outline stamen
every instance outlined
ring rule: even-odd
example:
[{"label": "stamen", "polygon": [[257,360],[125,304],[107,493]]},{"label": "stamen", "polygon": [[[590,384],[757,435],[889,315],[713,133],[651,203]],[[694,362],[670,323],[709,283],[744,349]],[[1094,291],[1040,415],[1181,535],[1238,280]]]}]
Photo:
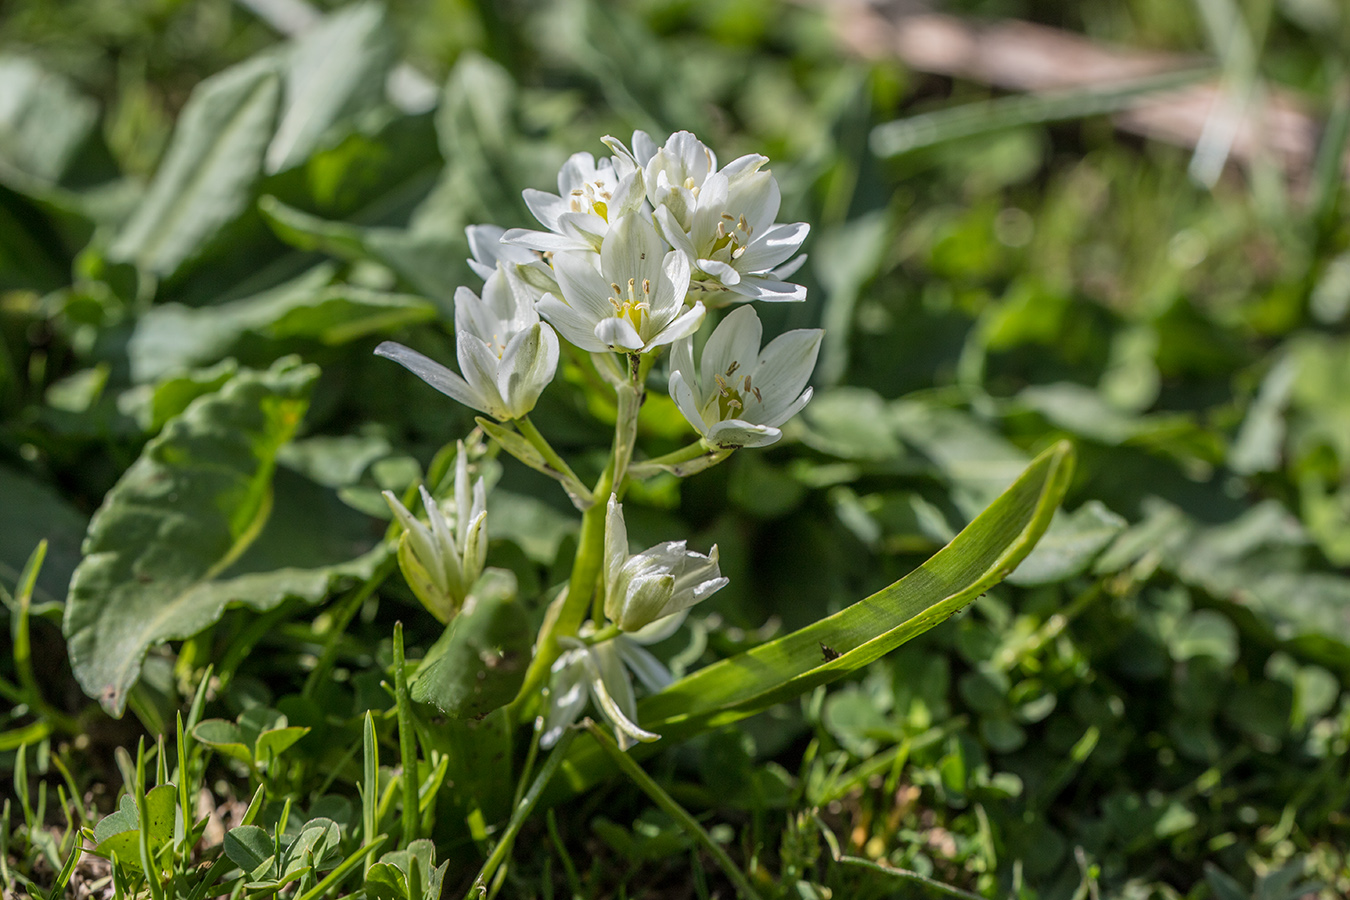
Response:
[{"label": "stamen", "polygon": [[762,404],[763,402],[762,396],[759,388],[756,387],[751,389],[751,393],[752,392],[756,398],[756,400]]},{"label": "stamen", "polygon": [[726,369],[725,375],[729,378],[739,369],[740,365],[739,361],[733,360]]}]

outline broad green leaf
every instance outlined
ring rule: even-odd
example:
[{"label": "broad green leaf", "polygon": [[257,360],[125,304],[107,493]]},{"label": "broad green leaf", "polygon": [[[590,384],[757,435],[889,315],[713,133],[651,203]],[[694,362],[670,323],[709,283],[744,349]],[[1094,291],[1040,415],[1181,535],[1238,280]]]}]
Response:
[{"label": "broad green leaf", "polygon": [[[122,864],[140,871],[139,839],[140,821],[137,807],[132,796],[123,795],[117,811],[99,822],[94,831],[95,846],[92,853],[109,859],[115,854]],[[148,841],[152,856],[173,837],[177,804],[177,787],[172,784],[164,784],[151,789],[146,796],[149,825]]]},{"label": "broad green leaf", "polygon": [[272,196],[263,196],[257,207],[279,239],[301,250],[322,252],[347,261],[373,260],[389,268],[416,290],[429,296],[450,300],[458,286],[468,283],[469,271],[460,261],[465,255],[468,246],[462,236],[462,225],[453,234],[442,230],[407,230],[384,227],[366,227],[320,218],[289,206]]},{"label": "broad green leaf", "polygon": [[[336,822],[323,818],[317,818],[307,823],[302,831],[288,847],[283,855],[280,875],[284,878],[311,864],[318,870],[326,857],[336,851],[342,835]],[[313,855],[307,862],[308,854]]]},{"label": "broad green leaf", "polygon": [[273,839],[263,828],[251,825],[234,827],[226,833],[224,841],[224,851],[229,860],[253,878],[258,878],[270,867],[273,860],[275,848]]},{"label": "broad green leaf", "polygon": [[66,595],[72,575],[80,559],[80,542],[89,521],[50,486],[4,466],[0,466],[0,494],[5,514],[0,517],[0,582],[11,585],[15,583],[34,547],[44,539],[48,541],[48,551],[37,582],[36,603],[57,602]]},{"label": "broad green leaf", "polygon": [[320,266],[305,276],[264,294],[211,307],[194,308],[172,303],[155,306],[138,321],[129,344],[133,376],[139,380],[176,374],[194,366],[214,362],[227,354],[246,333],[274,340],[307,339],[330,345],[347,343],[373,333],[387,333],[436,318],[440,313],[431,302],[416,296],[378,291],[351,285],[325,283],[332,270]]},{"label": "broad green leaf", "polygon": [[351,5],[328,15],[322,23],[302,35],[286,55],[284,104],[265,158],[266,170],[270,175],[303,163],[335,124],[377,104],[383,97],[386,74],[394,59],[395,46],[386,24],[382,5],[368,2]]},{"label": "broad green leaf", "polygon": [[124,794],[120,799],[117,810],[102,819],[94,826],[93,833],[95,844],[100,845],[116,834],[128,831],[137,831],[139,827],[139,815],[134,799],[128,794]]},{"label": "broad green leaf", "polygon": [[85,556],[72,580],[64,624],[74,671],[83,688],[114,715],[120,715],[147,649],[158,642],[187,637],[214,622],[230,601],[265,609],[291,593],[312,594],[314,573],[299,571],[244,575],[225,583],[213,583],[244,552],[265,524],[272,504],[272,477],[277,451],[294,433],[306,409],[309,391],[318,373],[315,368],[283,360],[267,372],[241,372],[218,393],[198,398],[151,443],[108,495],[90,525],[84,547]]},{"label": "broad green leaf", "polygon": [[210,307],[196,308],[174,303],[159,304],[149,309],[137,319],[127,345],[133,380],[137,382],[155,381],[221,360],[246,331],[269,324],[269,310],[281,312],[295,306],[307,304],[335,278],[336,268],[330,265],[319,265],[276,287],[248,297]]},{"label": "broad green leaf", "polygon": [[130,262],[160,278],[170,277],[225,226],[246,210],[261,169],[264,151],[271,139],[281,88],[275,64],[269,60],[256,60],[233,67],[198,84],[185,107],[166,155],[145,197],[109,247],[108,257],[115,262]]},{"label": "broad green leaf", "polygon": [[[47,71],[29,59],[7,55],[0,58],[0,180],[22,191],[28,177],[47,182],[59,180],[96,124],[98,117],[98,106],[93,100],[82,95],[64,78]],[[20,183],[14,184],[14,176],[19,176]]]},{"label": "broad green leaf", "polygon": [[[686,736],[749,716],[861,668],[946,619],[1006,577],[1031,550],[1047,528],[1071,478],[1074,453],[1071,445],[1061,441],[1037,457],[1008,489],[937,554],[890,587],[810,626],[699,670],[638,703],[640,726],[666,737]],[[574,750],[568,767],[570,787],[578,789],[594,777],[600,758],[593,741],[587,740],[582,751]]]},{"label": "broad green leaf", "polygon": [[253,763],[252,751],[242,730],[234,723],[220,719],[208,719],[197,724],[192,732],[194,738],[201,743],[212,748],[218,752],[249,765]]},{"label": "broad green leaf", "polygon": [[308,727],[296,726],[289,726],[265,731],[257,738],[254,750],[254,757],[260,764],[269,758],[274,760],[312,730]]},{"label": "broad green leaf", "polygon": [[522,684],[535,635],[523,608],[516,598],[517,589],[515,576],[506,570],[488,569],[471,590],[463,612],[451,620],[445,635],[430,652],[410,692],[414,700],[433,704],[443,712],[456,718],[478,718],[512,700]]}]

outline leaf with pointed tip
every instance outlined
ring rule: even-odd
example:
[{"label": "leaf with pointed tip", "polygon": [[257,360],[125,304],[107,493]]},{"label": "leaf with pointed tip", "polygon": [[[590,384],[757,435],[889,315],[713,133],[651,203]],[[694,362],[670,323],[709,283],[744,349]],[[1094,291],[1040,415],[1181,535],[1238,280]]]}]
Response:
[{"label": "leaf with pointed tip", "polygon": [[[807,627],[701,669],[638,703],[639,725],[667,737],[687,737],[751,715],[853,672],[942,622],[1002,580],[1027,556],[1045,531],[1068,486],[1075,460],[1072,445],[1062,441],[1040,454],[1002,495],[927,562],[889,587]],[[579,790],[599,776],[606,764],[597,745],[589,738],[575,742],[564,766],[568,789]]]},{"label": "leaf with pointed tip", "polygon": [[172,276],[226,225],[246,210],[252,198],[253,187],[261,171],[264,151],[271,140],[280,94],[280,81],[274,61],[259,58],[230,68],[200,83],[189,98],[163,161],[143,199],[108,249],[108,258],[116,262],[128,262],[163,279]]},{"label": "leaf with pointed tip", "polygon": [[395,44],[385,21],[384,8],[377,3],[357,3],[331,13],[322,23],[304,33],[291,47],[285,59],[285,98],[274,136],[267,148],[264,165],[270,175],[304,163],[336,124],[378,104],[383,98],[385,78],[395,58]]}]

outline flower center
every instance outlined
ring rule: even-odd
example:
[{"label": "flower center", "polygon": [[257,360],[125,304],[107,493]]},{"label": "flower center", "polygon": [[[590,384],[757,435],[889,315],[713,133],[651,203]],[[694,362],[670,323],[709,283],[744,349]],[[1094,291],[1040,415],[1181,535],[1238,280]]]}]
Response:
[{"label": "flower center", "polygon": [[608,221],[607,216],[608,203],[612,200],[612,193],[606,186],[604,180],[597,180],[593,182],[583,184],[571,192],[569,206],[571,212],[593,213]]},{"label": "flower center", "polygon": [[640,292],[635,278],[629,278],[625,292],[617,283],[611,283],[612,296],[608,299],[615,310],[615,315],[630,322],[635,329],[641,334],[643,320],[651,311],[651,285],[648,279],[642,280]]},{"label": "flower center", "polygon": [[740,258],[750,241],[754,230],[742,214],[737,220],[729,214],[723,213],[717,225],[716,235],[707,254],[708,258],[715,258],[724,261],[733,261]]},{"label": "flower center", "polygon": [[718,392],[710,399],[716,404],[718,421],[724,421],[730,418],[742,418],[747,405],[752,402],[763,404],[763,399],[759,388],[752,385],[751,375],[747,374],[739,378],[734,377],[741,364],[733,360],[724,373],[718,373],[714,377]]}]

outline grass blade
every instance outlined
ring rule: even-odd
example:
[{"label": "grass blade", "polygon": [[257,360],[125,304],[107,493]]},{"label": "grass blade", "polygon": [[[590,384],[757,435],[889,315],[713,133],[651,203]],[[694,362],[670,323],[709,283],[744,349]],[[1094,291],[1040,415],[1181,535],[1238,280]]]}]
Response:
[{"label": "grass blade", "polygon": [[1210,69],[1189,69],[1110,85],[1003,97],[920,114],[877,126],[870,135],[870,148],[879,157],[888,158],[947,142],[1024,126],[1044,124],[1118,112],[1132,106],[1143,96],[1182,88],[1211,75]]}]

